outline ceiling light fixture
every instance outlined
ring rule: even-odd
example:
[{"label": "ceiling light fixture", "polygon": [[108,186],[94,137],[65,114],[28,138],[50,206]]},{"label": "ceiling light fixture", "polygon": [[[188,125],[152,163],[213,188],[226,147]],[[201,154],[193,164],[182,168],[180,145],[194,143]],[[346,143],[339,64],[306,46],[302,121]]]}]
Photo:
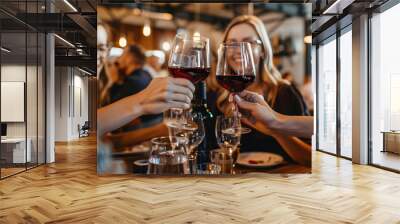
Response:
[{"label": "ceiling light fixture", "polygon": [[310,35],[308,35],[304,37],[304,43],[309,44],[313,43],[312,42],[312,36]]},{"label": "ceiling light fixture", "polygon": [[143,34],[146,38],[147,37],[151,35],[151,28],[149,24],[150,23],[146,23],[143,28]]},{"label": "ceiling light fixture", "polygon": [[92,74],[89,72],[85,70],[78,67],[78,71],[79,70],[84,73],[91,76]]},{"label": "ceiling light fixture", "polygon": [[3,51],[7,53],[10,53],[12,51],[6,48],[2,47],[0,48],[2,52]]},{"label": "ceiling light fixture", "polygon": [[124,48],[127,44],[127,39],[124,37],[120,37],[119,42],[118,42],[120,47]]},{"label": "ceiling light fixture", "polygon": [[344,9],[346,8],[354,2],[356,0],[337,0],[332,4],[322,13],[323,15],[336,14],[342,14]]},{"label": "ceiling light fixture", "polygon": [[64,0],[64,3],[68,5],[74,12],[78,12],[78,11],[68,0]]},{"label": "ceiling light fixture", "polygon": [[171,46],[169,42],[168,41],[164,41],[162,44],[162,49],[165,51],[169,51],[171,48]]},{"label": "ceiling light fixture", "polygon": [[116,47],[112,47],[110,50],[109,55],[111,57],[118,57],[122,55],[123,51],[123,49],[121,48]]},{"label": "ceiling light fixture", "polygon": [[66,44],[73,48],[75,48],[75,45],[65,39],[60,36],[56,34],[53,35],[62,41]]},{"label": "ceiling light fixture", "polygon": [[200,32],[196,31],[195,31],[193,35],[193,41],[200,41],[201,39],[201,37]]}]

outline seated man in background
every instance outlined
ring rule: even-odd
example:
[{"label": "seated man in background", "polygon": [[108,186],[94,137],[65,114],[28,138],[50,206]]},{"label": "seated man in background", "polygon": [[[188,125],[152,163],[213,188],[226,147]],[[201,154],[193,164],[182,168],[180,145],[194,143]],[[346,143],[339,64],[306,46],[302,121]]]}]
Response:
[{"label": "seated man in background", "polygon": [[[114,62],[108,63],[105,70],[107,74],[108,80],[105,101],[102,105],[105,106],[127,97],[138,93],[143,90],[148,86],[152,79],[151,75],[144,69],[144,66],[146,59],[144,52],[138,45],[132,45],[125,48],[123,54]],[[146,128],[146,133],[159,133],[156,135],[161,135],[165,133],[162,130],[168,131],[161,123],[162,121],[162,114],[153,114],[151,115],[143,115],[118,129],[108,136],[117,148],[118,147],[129,145],[147,140],[147,135],[142,134],[143,130],[139,130]],[[129,141],[135,138],[135,142]],[[157,131],[162,131],[161,134]]]},{"label": "seated man in background", "polygon": [[146,51],[146,64],[144,67],[145,70],[150,73],[150,74],[153,78],[158,77],[165,77],[169,76],[169,72],[164,69],[163,70],[163,65],[165,62],[165,53],[161,51],[157,50]]}]

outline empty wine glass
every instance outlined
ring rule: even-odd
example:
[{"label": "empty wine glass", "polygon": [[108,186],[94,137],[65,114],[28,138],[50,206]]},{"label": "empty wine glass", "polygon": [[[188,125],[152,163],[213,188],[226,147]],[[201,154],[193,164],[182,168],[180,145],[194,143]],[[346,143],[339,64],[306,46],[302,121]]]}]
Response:
[{"label": "empty wine glass", "polygon": [[[249,42],[231,42],[221,44],[218,50],[218,60],[216,74],[216,78],[219,84],[224,88],[230,92],[230,99],[233,95],[242,91],[248,87],[255,79],[256,75],[256,71],[253,57],[253,53],[251,45]],[[241,117],[237,106],[234,102],[233,113],[235,117]],[[242,134],[250,132],[250,129],[246,128],[242,128]]]},{"label": "empty wine glass", "polygon": [[221,149],[227,151],[229,155],[233,158],[233,162],[236,162],[237,156],[238,158],[239,151],[238,147],[240,143],[241,131],[241,125],[240,120],[238,117],[234,116],[228,116],[230,117],[222,116],[218,116],[216,122],[215,134],[217,139],[217,142]]},{"label": "empty wine glass", "polygon": [[[193,114],[188,110],[183,110],[179,112],[176,110],[170,110],[164,113],[164,119],[166,122],[168,129],[170,139],[177,139],[176,143],[186,143],[187,145],[185,152],[188,158],[190,167],[192,172],[193,172],[192,168],[196,165],[197,153],[196,149],[200,143],[204,140],[205,134],[205,130],[202,118]],[[176,144],[172,141],[172,147],[175,148]]]},{"label": "empty wine glass", "polygon": [[215,149],[210,151],[210,156],[211,164],[209,167],[211,175],[212,174],[234,174],[233,169],[233,161],[232,154],[231,154],[227,151],[223,149]]},{"label": "empty wine glass", "polygon": [[205,134],[205,130],[202,118],[198,116],[194,116],[192,115],[189,119],[188,123],[190,124],[185,126],[187,126],[191,127],[190,130],[186,131],[189,146],[188,147],[188,158],[189,160],[193,160],[195,161],[197,157],[197,153],[196,149],[200,143],[204,140]]},{"label": "empty wine glass", "polygon": [[193,114],[188,121],[189,127],[192,127],[191,130],[186,131],[186,136],[188,140],[187,154],[189,162],[189,165],[191,169],[191,173],[192,173],[196,170],[197,166],[197,148],[204,139],[205,137],[205,130],[204,126],[203,119],[195,114]]},{"label": "empty wine glass", "polygon": [[[186,132],[188,131],[192,131],[197,127],[192,126],[192,128],[188,122],[191,118],[190,117],[190,111],[188,110],[176,109],[172,109],[164,112],[164,121],[168,128],[169,136],[171,138],[176,138],[178,143],[179,142],[187,142],[188,140]],[[176,146],[173,141],[172,148],[176,147]]]},{"label": "empty wine glass", "polygon": [[[187,159],[186,152],[187,143],[179,141],[176,137],[159,137],[151,139],[151,148],[150,152],[148,170],[148,174],[165,175],[188,174],[189,170],[187,164]],[[173,144],[176,147],[172,147]]]}]

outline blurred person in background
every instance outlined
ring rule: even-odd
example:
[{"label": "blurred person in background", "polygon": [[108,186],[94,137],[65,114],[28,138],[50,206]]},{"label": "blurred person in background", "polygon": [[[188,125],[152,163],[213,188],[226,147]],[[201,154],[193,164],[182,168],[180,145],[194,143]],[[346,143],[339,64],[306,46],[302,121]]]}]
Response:
[{"label": "blurred person in background", "polygon": [[115,62],[111,64],[109,72],[114,78],[110,79],[109,99],[111,103],[123,98],[134,94],[146,88],[152,79],[151,75],[146,71],[144,69],[145,62],[146,58],[144,52],[140,46],[136,45],[130,45],[125,48],[122,54]]},{"label": "blurred person in background", "polygon": [[152,51],[147,51],[146,54],[146,63],[144,67],[145,70],[150,73],[150,74],[153,78],[158,77],[167,77],[169,74],[167,70],[163,69],[163,67],[165,60],[165,56],[164,52],[156,50]]},{"label": "blurred person in background", "polygon": [[[138,93],[145,89],[149,85],[153,78],[151,76],[144,68],[146,57],[142,48],[136,45],[132,45],[125,48],[121,56],[115,60],[106,64],[104,75],[107,76],[107,83],[101,92],[102,106],[106,106],[115,102],[122,100]],[[134,144],[138,142],[148,140],[149,137],[155,137],[167,133],[167,128],[162,125],[162,114],[148,113],[150,114],[144,114],[130,121],[106,136],[111,141],[116,148]]]},{"label": "blurred person in background", "polygon": [[[248,42],[252,45],[254,60],[256,68],[256,80],[246,89],[261,95],[270,106],[271,104],[272,109],[282,114],[289,115],[308,115],[308,111],[302,97],[287,81],[283,80],[280,74],[273,64],[273,54],[271,44],[264,23],[258,18],[254,16],[244,15],[233,19],[226,29],[223,38],[223,42]],[[252,132],[241,136],[241,147],[240,152],[263,151],[270,152],[281,155],[287,161],[307,165],[311,165],[311,146],[309,142],[310,135],[307,139],[303,139],[273,131],[267,132],[258,129],[252,125]],[[217,110],[213,113],[228,114],[232,111],[232,103],[227,90],[221,90],[220,86],[215,98]],[[215,101],[208,101],[211,106]],[[213,96],[208,99],[212,100]]]},{"label": "blurred person in background", "polygon": [[[166,127],[161,125],[142,129],[137,131],[132,131],[127,134],[121,134],[110,137],[109,133],[116,130],[135,119],[143,115],[155,114],[159,114],[171,108],[182,108],[186,109],[190,107],[190,102],[193,97],[194,87],[192,83],[187,80],[169,77],[153,79],[145,88],[137,93],[115,101],[111,103],[107,97],[109,89],[115,84],[120,83],[121,75],[117,67],[117,63],[108,61],[109,55],[107,40],[107,32],[102,26],[98,26],[98,36],[100,36],[97,41],[98,48],[97,57],[97,65],[99,89],[100,96],[99,99],[99,108],[97,111],[97,118],[98,124],[97,128],[98,142],[97,170],[99,174],[114,172],[112,164],[112,151],[119,141],[121,145],[133,144],[159,136],[164,135],[169,132]],[[113,145],[109,144],[110,140]]]}]

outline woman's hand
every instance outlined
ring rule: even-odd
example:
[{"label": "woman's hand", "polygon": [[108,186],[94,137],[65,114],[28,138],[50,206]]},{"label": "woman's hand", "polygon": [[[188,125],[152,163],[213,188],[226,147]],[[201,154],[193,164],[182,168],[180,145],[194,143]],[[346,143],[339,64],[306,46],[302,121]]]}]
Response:
[{"label": "woman's hand", "polygon": [[273,132],[273,128],[275,124],[278,120],[278,114],[274,111],[272,109],[267,103],[264,99],[262,95],[252,92],[246,90],[235,96],[234,99],[238,106],[241,112],[242,116],[242,121],[246,124],[256,129],[265,134],[271,135]]},{"label": "woman's hand", "polygon": [[140,106],[142,114],[158,114],[163,112],[171,108],[182,108],[186,109],[190,107],[190,104],[193,97],[193,93],[195,89],[194,85],[189,81],[185,79],[177,78],[165,77],[163,78],[157,78],[153,79],[149,85],[144,90],[139,93],[141,101]]}]

